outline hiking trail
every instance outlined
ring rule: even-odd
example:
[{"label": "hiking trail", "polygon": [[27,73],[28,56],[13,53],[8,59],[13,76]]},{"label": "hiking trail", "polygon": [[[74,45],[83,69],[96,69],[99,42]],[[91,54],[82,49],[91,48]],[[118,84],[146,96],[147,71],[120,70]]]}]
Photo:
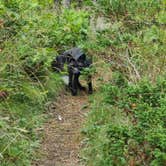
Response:
[{"label": "hiking trail", "polygon": [[81,136],[81,129],[85,120],[86,114],[88,110],[87,105],[88,107],[88,95],[86,94],[81,94],[77,96],[71,96],[71,94],[67,93],[66,94],[62,94],[57,98],[56,102],[52,105],[50,110],[49,113],[51,116],[45,124],[43,134],[44,132],[44,137],[41,144],[40,150],[42,154],[42,158],[38,161],[34,161],[33,165],[38,166],[81,166],[83,165],[80,160],[80,153],[82,137]]},{"label": "hiking trail", "polygon": [[[48,111],[45,113],[49,115],[46,124],[45,122],[44,128],[40,133],[44,134],[41,146],[38,151],[40,156],[38,160],[32,163],[33,166],[84,166],[85,164],[81,162],[80,153],[83,148],[83,138],[81,135],[81,130],[86,122],[87,113],[90,111],[89,95],[85,92],[81,92],[76,96],[72,96],[70,92],[62,92],[49,107]],[[107,83],[111,80],[112,74],[112,70],[111,72],[110,66],[106,65],[104,61],[98,60],[96,64],[96,72],[93,77],[93,85],[94,93],[103,83]],[[85,86],[86,84],[85,80],[81,80],[82,85]]]}]

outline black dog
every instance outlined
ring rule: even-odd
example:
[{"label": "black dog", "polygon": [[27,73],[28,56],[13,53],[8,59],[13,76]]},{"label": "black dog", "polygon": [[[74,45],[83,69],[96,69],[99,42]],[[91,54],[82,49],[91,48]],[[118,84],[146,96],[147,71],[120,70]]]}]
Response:
[{"label": "black dog", "polygon": [[[61,55],[57,56],[53,61],[51,65],[53,70],[56,72],[59,72],[63,70],[64,66],[65,62],[66,63],[68,67],[69,79],[69,83],[68,85],[71,90],[72,94],[73,95],[77,95],[77,91],[79,87],[80,90],[85,90],[86,88],[81,85],[79,81],[79,77],[81,73],[81,70],[88,67],[89,68],[92,63],[92,61],[91,60],[86,58],[86,56],[83,51],[79,48],[73,48],[71,49],[66,51]],[[88,75],[88,93],[91,94],[92,94],[92,86],[91,75]]]}]

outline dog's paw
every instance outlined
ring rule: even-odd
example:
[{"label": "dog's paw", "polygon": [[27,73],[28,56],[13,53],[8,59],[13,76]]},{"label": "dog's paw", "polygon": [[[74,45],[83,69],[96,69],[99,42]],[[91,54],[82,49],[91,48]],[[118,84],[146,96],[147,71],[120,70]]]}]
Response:
[{"label": "dog's paw", "polygon": [[71,95],[72,93],[72,96],[76,96],[77,94],[77,92],[76,91],[72,91]]},{"label": "dog's paw", "polygon": [[86,87],[79,87],[80,90],[85,91],[86,91]]}]

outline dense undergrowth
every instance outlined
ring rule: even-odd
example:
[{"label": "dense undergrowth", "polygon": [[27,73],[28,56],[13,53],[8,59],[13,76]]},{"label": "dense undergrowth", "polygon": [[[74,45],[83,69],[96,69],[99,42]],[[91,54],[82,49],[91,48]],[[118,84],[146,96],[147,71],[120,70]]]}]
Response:
[{"label": "dense undergrowth", "polygon": [[[152,80],[153,79],[155,80],[157,74],[164,75],[166,61],[165,57],[166,49],[165,45],[166,41],[166,30],[165,32],[166,22],[165,1],[143,0],[138,1],[136,0],[131,1],[129,0],[122,1],[120,0],[112,1],[102,0],[93,5],[91,3],[93,14],[96,19],[102,17],[106,25],[104,29],[96,27],[96,31],[94,41],[92,45],[92,49],[97,50],[96,53],[99,56],[106,59],[106,61],[112,64],[112,68],[121,72],[133,82],[137,82],[141,77],[145,76]],[[98,24],[101,25],[100,21]]]},{"label": "dense undergrowth", "polygon": [[36,134],[45,118],[44,111],[44,107],[50,99],[56,96],[61,88],[61,82],[59,76],[52,73],[50,69],[50,63],[54,56],[63,51],[74,46],[79,46],[85,49],[96,60],[101,59],[110,64],[115,75],[109,83],[102,85],[101,90],[91,97],[92,109],[89,115],[87,124],[84,131],[86,135],[87,145],[85,149],[85,159],[89,165],[96,165],[107,166],[114,165],[163,165],[166,161],[166,149],[165,112],[166,98],[165,93],[166,89],[165,84],[166,49],[165,45],[166,41],[166,33],[165,29],[166,23],[165,1],[159,0],[102,0],[95,2],[88,0],[83,1],[80,9],[77,4],[73,4],[70,9],[65,9],[55,10],[52,0],[9,0],[0,0],[0,92],[6,92],[5,99],[1,98],[0,105],[0,165],[30,165],[31,161],[34,157],[34,149],[39,146],[40,136]]},{"label": "dense undergrowth", "polygon": [[88,165],[100,166],[121,165],[128,165],[132,166],[137,165],[146,165],[163,166],[166,162],[166,112],[166,77],[165,73],[166,61],[166,49],[165,45],[166,41],[166,30],[165,32],[166,22],[165,1],[141,0],[139,1],[135,0],[131,1],[127,0],[123,1],[119,0],[115,1],[100,0],[94,5],[89,3],[95,11],[94,14],[97,17],[101,16],[105,19],[106,29],[96,28],[95,49],[100,50],[95,54],[105,59],[106,62],[110,63],[113,71],[113,77],[108,84],[102,85],[100,89],[95,95],[90,98],[91,104],[91,111],[88,117],[88,121],[83,131],[86,137],[86,145],[84,149],[84,158]]},{"label": "dense undergrowth", "polygon": [[166,114],[166,80],[162,78],[158,78],[155,84],[153,84],[147,80],[142,80],[136,85],[125,82],[123,78],[120,74],[116,74],[116,78],[113,76],[113,81],[108,84],[104,85],[101,89],[91,100],[91,111],[89,114],[89,118],[87,123],[87,127],[83,130],[86,135],[88,143],[85,149],[86,158],[89,165],[101,166],[120,165],[156,165],[154,166],[164,165],[166,158],[166,120],[165,122]]},{"label": "dense undergrowth", "polygon": [[25,1],[23,0],[13,0],[9,1],[3,0],[0,3],[0,90],[1,94],[0,109],[0,165],[29,165],[34,156],[34,149],[39,146],[40,136],[36,131],[40,130],[40,127],[45,118],[44,111],[45,106],[49,100],[56,96],[62,87],[62,83],[58,75],[51,72],[50,67],[50,62],[57,54],[66,49],[76,45],[81,45],[82,41],[86,40],[86,30],[88,26],[88,13],[85,11],[75,11],[74,9],[68,10],[62,10],[58,14],[53,6],[53,2],[32,0]]}]

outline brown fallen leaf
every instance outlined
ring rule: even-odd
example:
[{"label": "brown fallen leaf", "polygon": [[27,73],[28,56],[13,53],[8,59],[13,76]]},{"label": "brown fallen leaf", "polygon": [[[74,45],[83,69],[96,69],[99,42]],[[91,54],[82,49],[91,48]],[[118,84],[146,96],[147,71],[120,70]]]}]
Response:
[{"label": "brown fallen leaf", "polygon": [[0,100],[2,100],[6,99],[9,95],[7,91],[3,90],[1,91],[0,92]]}]

